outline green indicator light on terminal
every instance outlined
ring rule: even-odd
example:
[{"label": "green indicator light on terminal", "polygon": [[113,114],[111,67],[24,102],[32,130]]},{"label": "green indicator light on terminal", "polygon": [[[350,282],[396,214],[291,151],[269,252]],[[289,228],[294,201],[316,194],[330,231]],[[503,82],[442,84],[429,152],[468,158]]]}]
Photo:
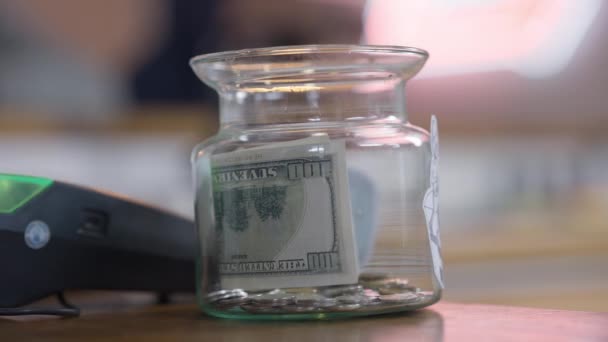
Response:
[{"label": "green indicator light on terminal", "polygon": [[14,212],[53,184],[53,180],[45,178],[19,175],[4,174],[0,174],[0,214],[10,214]]}]

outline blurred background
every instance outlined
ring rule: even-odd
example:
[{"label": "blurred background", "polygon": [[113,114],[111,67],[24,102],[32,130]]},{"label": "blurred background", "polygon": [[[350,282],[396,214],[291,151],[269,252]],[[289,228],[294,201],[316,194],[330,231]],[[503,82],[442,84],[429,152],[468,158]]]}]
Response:
[{"label": "blurred background", "polygon": [[360,43],[415,46],[428,50],[432,56],[421,74],[408,84],[408,109],[412,123],[428,128],[431,113],[438,115],[441,144],[441,224],[448,300],[608,312],[608,57],[608,2],[600,0],[307,0],[87,0],[0,0],[0,172],[43,176],[119,192],[192,217],[192,195],[189,158],[191,147],[216,131],[218,118],[215,94],[198,81],[188,66],[188,59],[197,54],[233,49],[281,45],[321,43]]}]

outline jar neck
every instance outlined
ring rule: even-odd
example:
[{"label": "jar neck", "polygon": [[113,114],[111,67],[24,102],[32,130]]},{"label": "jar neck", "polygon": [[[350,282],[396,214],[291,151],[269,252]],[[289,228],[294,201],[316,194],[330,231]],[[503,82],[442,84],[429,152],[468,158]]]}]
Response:
[{"label": "jar neck", "polygon": [[262,87],[245,86],[245,85],[222,89],[218,89],[220,98],[220,124],[222,128],[231,127],[244,127],[262,125],[338,122],[366,122],[387,119],[398,120],[404,122],[408,121],[405,104],[405,80],[397,77],[392,79],[338,83],[274,84]]}]

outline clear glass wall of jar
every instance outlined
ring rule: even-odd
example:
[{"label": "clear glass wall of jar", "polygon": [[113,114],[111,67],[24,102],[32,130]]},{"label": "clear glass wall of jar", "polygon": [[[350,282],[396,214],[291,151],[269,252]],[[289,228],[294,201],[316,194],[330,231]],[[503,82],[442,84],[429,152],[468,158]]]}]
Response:
[{"label": "clear glass wall of jar", "polygon": [[[408,123],[405,96],[405,82],[421,69],[428,56],[424,50],[402,47],[331,45],[313,45],[255,49],[202,55],[191,59],[191,65],[198,77],[218,92],[220,100],[220,131],[194,148],[192,159],[196,191],[195,211],[201,249],[197,273],[199,302],[203,311],[213,316],[246,319],[325,319],[379,314],[417,309],[438,302],[443,286],[437,240],[433,251],[433,237],[428,226],[432,215],[436,215],[436,189],[432,185],[433,156],[429,132]],[[422,204],[426,197],[435,199],[425,211]]]}]

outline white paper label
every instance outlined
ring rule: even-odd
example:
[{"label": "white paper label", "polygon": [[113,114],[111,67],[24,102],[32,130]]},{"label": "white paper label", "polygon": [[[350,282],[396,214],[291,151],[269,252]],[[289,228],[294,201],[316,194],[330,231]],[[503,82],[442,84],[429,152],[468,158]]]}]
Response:
[{"label": "white paper label", "polygon": [[444,289],[443,270],[443,265],[441,253],[441,245],[439,229],[439,201],[438,203],[439,189],[438,167],[439,159],[439,147],[437,123],[437,118],[433,115],[431,118],[431,143],[430,185],[425,194],[423,201],[423,208],[426,220],[429,241],[431,253],[434,278],[437,282],[440,288]]}]

